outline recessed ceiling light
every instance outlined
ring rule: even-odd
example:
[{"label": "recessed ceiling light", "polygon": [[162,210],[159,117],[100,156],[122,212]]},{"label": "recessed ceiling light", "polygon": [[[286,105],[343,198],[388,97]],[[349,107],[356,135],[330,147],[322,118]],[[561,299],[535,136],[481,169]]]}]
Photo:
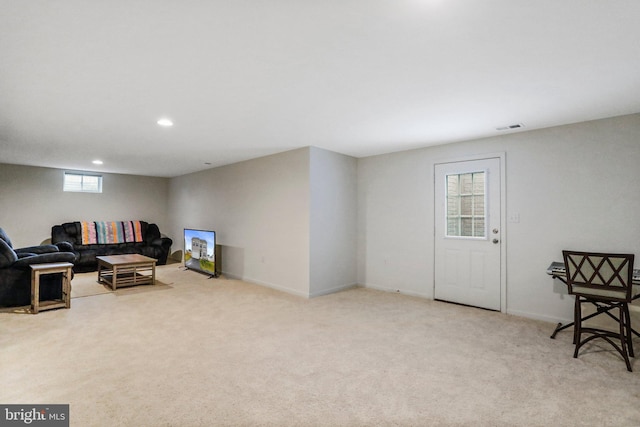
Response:
[{"label": "recessed ceiling light", "polygon": [[157,122],[157,124],[164,127],[168,127],[173,126],[173,122],[169,119],[163,118],[164,119],[159,119]]},{"label": "recessed ceiling light", "polygon": [[92,163],[96,165],[102,165],[103,163],[103,161],[99,160],[93,160]]}]

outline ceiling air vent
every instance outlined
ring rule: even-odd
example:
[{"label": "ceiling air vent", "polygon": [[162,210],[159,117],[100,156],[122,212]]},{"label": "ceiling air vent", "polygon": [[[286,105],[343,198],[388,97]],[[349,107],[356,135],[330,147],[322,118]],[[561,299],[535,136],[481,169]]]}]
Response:
[{"label": "ceiling air vent", "polygon": [[515,124],[507,126],[501,127],[496,128],[496,130],[500,131],[518,129],[523,127],[525,126],[521,123],[517,124]]}]

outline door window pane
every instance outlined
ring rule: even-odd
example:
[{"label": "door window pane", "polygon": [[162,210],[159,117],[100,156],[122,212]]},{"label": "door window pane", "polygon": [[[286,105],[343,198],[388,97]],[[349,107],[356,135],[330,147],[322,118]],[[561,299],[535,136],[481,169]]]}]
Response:
[{"label": "door window pane", "polygon": [[460,233],[459,229],[460,225],[458,219],[448,219],[447,230],[447,235],[452,236],[458,236]]},{"label": "door window pane", "polygon": [[446,205],[447,229],[447,236],[452,237],[486,237],[486,205],[485,182],[485,171],[470,173],[447,175],[446,179],[447,183]]}]

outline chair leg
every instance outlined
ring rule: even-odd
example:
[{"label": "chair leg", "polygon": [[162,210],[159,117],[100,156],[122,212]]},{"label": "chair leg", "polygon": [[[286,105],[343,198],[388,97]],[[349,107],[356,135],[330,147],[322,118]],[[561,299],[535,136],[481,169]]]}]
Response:
[{"label": "chair leg", "polygon": [[625,318],[626,329],[625,333],[626,340],[626,344],[628,349],[628,353],[630,357],[635,357],[633,347],[633,338],[631,324],[631,320],[629,308],[627,303],[624,303],[623,306]]},{"label": "chair leg", "polygon": [[619,323],[619,332],[621,348],[621,353],[626,364],[628,372],[632,372],[632,370],[627,349],[629,344],[628,336],[628,322],[626,319],[628,318],[627,311],[628,308],[626,304],[620,304],[619,307],[620,320]]},{"label": "chair leg", "polygon": [[575,345],[574,356],[572,357],[577,358],[580,345],[581,329],[581,305],[580,296],[576,295],[575,299],[574,318],[574,336],[573,341]]},{"label": "chair leg", "polygon": [[[582,321],[582,302],[592,302],[587,299],[583,300],[580,296],[576,295],[574,313],[574,338],[575,348],[573,357],[577,359],[579,351],[582,346],[590,341],[598,338],[602,338],[613,346],[623,358],[625,362],[628,372],[632,372],[630,357],[634,357],[629,309],[627,303],[615,303],[611,304],[609,309],[619,308],[619,316],[617,317],[610,315],[618,321],[618,332],[596,328],[587,327],[583,328]],[[583,342],[582,335],[583,331],[589,335]]]}]

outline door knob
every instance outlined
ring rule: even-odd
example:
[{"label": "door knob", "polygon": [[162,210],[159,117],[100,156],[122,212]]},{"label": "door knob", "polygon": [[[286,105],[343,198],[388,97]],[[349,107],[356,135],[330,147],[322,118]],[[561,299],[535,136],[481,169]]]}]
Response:
[{"label": "door knob", "polygon": [[499,243],[499,240],[498,239],[494,239],[493,238],[492,243],[497,244]]}]

